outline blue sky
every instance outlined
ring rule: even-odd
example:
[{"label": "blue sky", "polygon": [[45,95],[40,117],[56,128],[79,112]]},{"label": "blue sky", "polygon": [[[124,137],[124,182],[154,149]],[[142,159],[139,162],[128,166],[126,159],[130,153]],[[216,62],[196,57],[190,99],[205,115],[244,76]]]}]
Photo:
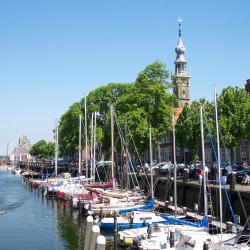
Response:
[{"label": "blue sky", "polygon": [[246,0],[237,1],[229,0],[212,0],[208,1],[186,0],[173,1],[163,0],[30,0],[0,0],[0,84],[1,88],[0,107],[1,116],[0,129],[0,154],[6,153],[7,142],[13,147],[19,136],[27,135],[33,143],[41,139],[51,140],[55,120],[59,118],[73,102],[79,101],[83,94],[109,82],[131,82],[135,80],[138,73],[155,60],[160,60],[166,63],[168,69],[173,70],[175,57],[174,49],[178,39],[178,26],[176,21],[178,16],[183,17],[183,41],[186,48],[186,58],[188,62],[188,68],[192,71],[191,88],[191,100],[202,98],[212,99],[212,85],[215,83],[219,92],[226,86],[230,85],[244,87],[246,79],[250,78],[250,21],[249,16],[250,2]]}]

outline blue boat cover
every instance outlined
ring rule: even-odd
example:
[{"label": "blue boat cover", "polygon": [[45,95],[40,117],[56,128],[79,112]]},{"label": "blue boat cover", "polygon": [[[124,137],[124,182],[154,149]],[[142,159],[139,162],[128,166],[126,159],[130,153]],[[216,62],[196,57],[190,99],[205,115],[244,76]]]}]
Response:
[{"label": "blue boat cover", "polygon": [[160,214],[162,217],[168,221],[169,221],[170,224],[177,224],[188,225],[194,227],[208,227],[208,217],[204,217],[203,219],[196,223],[194,222],[188,221],[183,219],[179,219],[174,217],[167,216],[163,214]]},{"label": "blue boat cover", "polygon": [[124,214],[135,211],[148,210],[154,209],[155,203],[155,202],[152,198],[151,201],[150,199],[148,203],[147,201],[147,203],[140,206],[133,207],[125,209],[118,210],[118,214]]}]

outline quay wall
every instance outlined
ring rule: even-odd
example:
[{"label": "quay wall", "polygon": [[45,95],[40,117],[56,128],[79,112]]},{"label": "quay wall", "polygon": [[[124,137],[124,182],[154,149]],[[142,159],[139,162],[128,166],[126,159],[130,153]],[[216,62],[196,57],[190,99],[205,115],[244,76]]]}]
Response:
[{"label": "quay wall", "polygon": [[[228,200],[230,200],[231,206],[234,214],[240,216],[240,223],[243,227],[246,222],[246,218],[250,215],[250,186],[243,186],[237,185],[236,190],[230,190],[228,185],[226,188],[226,192],[222,185],[222,195],[223,217],[224,221],[233,221],[233,217],[228,204]],[[186,182],[179,180],[177,182],[177,202],[179,207],[187,207],[189,210],[194,211],[194,204],[198,203],[199,213],[203,212],[204,201],[203,190],[203,186],[199,185],[198,181]],[[173,181],[166,178],[162,178],[153,181],[156,183],[154,193],[156,198],[161,201],[170,201],[170,196],[174,197],[173,192],[174,189],[173,185]],[[211,214],[217,218],[219,217],[219,189],[218,185],[209,185],[208,191],[209,193],[208,198],[208,202],[212,202],[212,209],[209,209]],[[149,189],[144,185],[145,190]],[[141,180],[142,183],[146,182]],[[242,204],[244,204],[244,209],[242,205]]]}]

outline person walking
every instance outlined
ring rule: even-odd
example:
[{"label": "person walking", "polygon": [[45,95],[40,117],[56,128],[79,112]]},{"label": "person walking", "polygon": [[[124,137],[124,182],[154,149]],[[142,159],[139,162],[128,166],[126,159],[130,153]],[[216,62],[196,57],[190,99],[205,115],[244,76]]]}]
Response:
[{"label": "person walking", "polygon": [[201,167],[199,167],[197,171],[197,173],[199,180],[199,184],[202,184],[202,172],[203,172]]}]

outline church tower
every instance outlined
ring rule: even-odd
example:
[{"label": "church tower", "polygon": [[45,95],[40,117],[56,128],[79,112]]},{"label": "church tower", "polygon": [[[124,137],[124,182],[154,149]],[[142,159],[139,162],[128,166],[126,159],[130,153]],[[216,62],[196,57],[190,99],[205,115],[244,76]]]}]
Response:
[{"label": "church tower", "polygon": [[187,63],[184,55],[186,50],[183,44],[182,40],[181,31],[181,27],[182,19],[178,17],[179,29],[179,39],[175,49],[176,54],[175,67],[175,75],[172,76],[173,86],[173,91],[175,95],[176,95],[178,99],[178,103],[176,104],[176,108],[182,108],[186,105],[185,104],[189,102],[190,98],[190,81],[191,75],[188,71],[187,73],[186,67]]}]

